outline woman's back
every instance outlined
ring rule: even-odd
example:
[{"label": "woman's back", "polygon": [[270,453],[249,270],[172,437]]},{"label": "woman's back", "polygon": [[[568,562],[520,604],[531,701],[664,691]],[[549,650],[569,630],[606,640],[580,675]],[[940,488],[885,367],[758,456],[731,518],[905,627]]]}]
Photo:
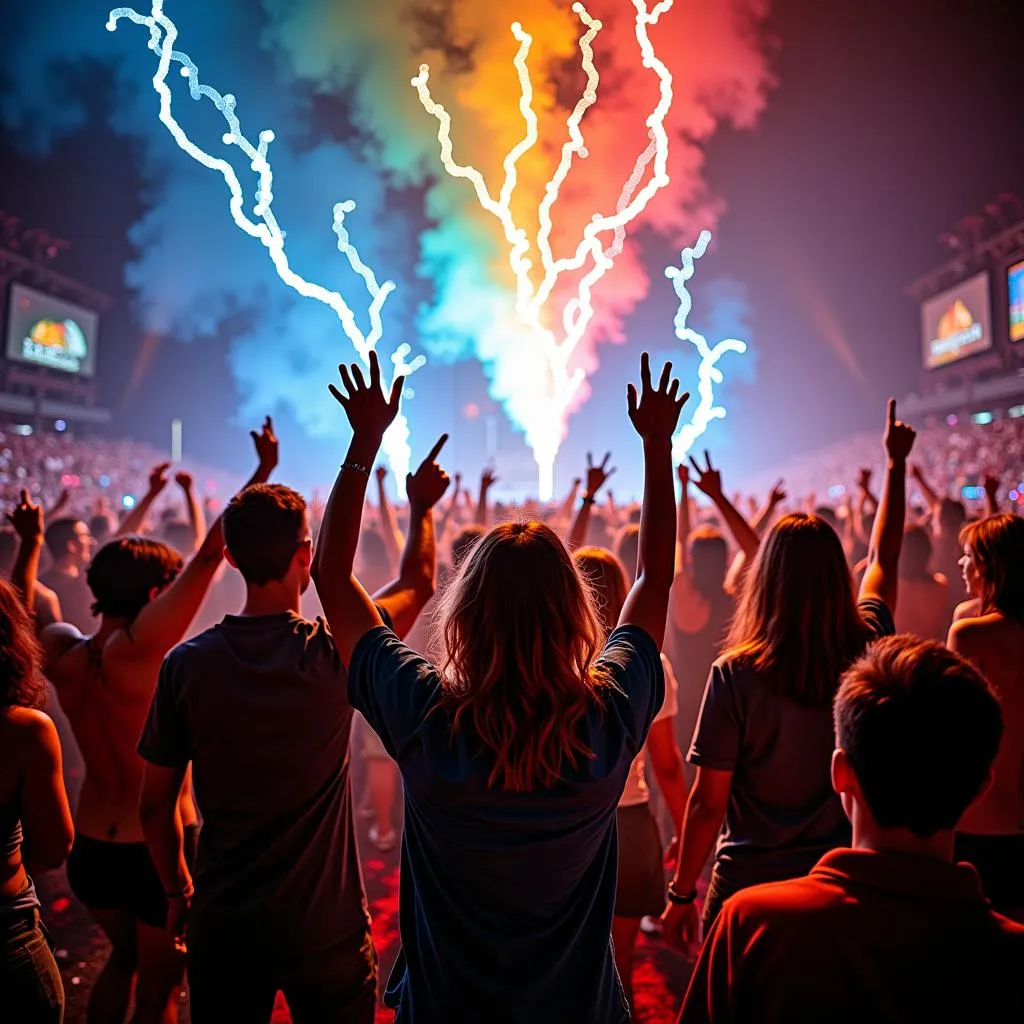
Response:
[{"label": "woman's back", "polygon": [[[388,1003],[430,1020],[458,1005],[467,1013],[487,1009],[488,1020],[625,1020],[607,935],[589,925],[594,914],[610,919],[614,905],[616,849],[615,810],[633,760],[664,694],[658,648],[642,630],[628,627],[614,632],[600,662],[610,668],[618,689],[609,688],[603,707],[594,701],[576,730],[595,755],[565,768],[559,781],[545,789],[515,791],[490,784],[493,758],[468,726],[452,731],[453,712],[444,707],[440,677],[432,667],[383,628],[367,635],[357,649],[350,668],[350,697],[376,730],[404,774],[406,807],[400,910],[405,950],[389,987]],[[506,1018],[492,1015],[508,1006]]]}]

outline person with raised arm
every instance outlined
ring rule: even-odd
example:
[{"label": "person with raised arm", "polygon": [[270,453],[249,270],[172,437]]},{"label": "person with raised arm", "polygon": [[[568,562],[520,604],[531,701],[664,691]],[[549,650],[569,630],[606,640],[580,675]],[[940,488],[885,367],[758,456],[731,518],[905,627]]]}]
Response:
[{"label": "person with raised arm", "polygon": [[[354,429],[352,443],[330,498],[318,563],[324,609],[349,672],[350,700],[368,719],[400,767],[405,785],[400,911],[401,949],[384,998],[403,1022],[498,1020],[505,1022],[623,1024],[630,1018],[609,942],[616,886],[616,806],[665,692],[660,657],[672,572],[674,501],[670,444],[684,400],[667,366],[655,387],[646,353],[641,364],[642,388],[628,387],[628,415],[643,441],[645,480],[638,578],[606,643],[590,592],[558,534],[538,521],[497,525],[475,544],[444,595],[437,622],[441,669],[413,652],[388,629],[352,571],[369,465],[397,411],[401,382],[385,398],[376,366],[367,385],[357,368],[342,370],[344,393],[335,391]],[[438,467],[433,477],[408,488],[415,519],[444,492],[448,479]]]},{"label": "person with raised arm", "polygon": [[486,528],[489,523],[489,495],[492,488],[499,480],[492,467],[486,467],[481,474],[478,501],[475,509],[474,520],[477,524]]},{"label": "person with raised arm", "polygon": [[[596,496],[615,472],[615,467],[607,467],[612,454],[608,451],[599,465],[594,463],[590,451],[586,454],[587,462],[586,488],[576,516],[573,521],[568,540],[569,549],[574,551],[586,544],[592,509],[597,500]],[[575,481],[571,497],[574,502],[580,481]]]},{"label": "person with raised arm", "polygon": [[[184,567],[180,556],[164,543],[133,536],[122,536],[108,543],[91,562],[87,576],[100,626],[87,637],[71,624],[50,625],[42,634],[47,676],[55,687],[82,754],[87,769],[77,809],[77,837],[67,866],[71,889],[110,939],[112,950],[90,993],[89,1023],[124,1022],[134,982],[136,1024],[175,1021],[185,961],[175,951],[165,931],[168,899],[148,852],[138,807],[144,764],[135,749],[166,653],[184,637],[222,560],[224,545],[220,520],[210,530],[198,552]],[[259,462],[252,482],[264,482],[277,464],[278,446],[269,417],[259,434],[252,433]],[[187,786],[175,804],[191,853],[195,847],[197,814]]]},{"label": "person with raised arm", "polygon": [[[315,558],[305,500],[286,486],[248,486],[230,502],[222,517],[227,557],[246,582],[243,611],[173,649],[165,660],[138,749],[146,764],[141,801],[142,821],[150,852],[170,901],[168,924],[187,953],[192,1024],[270,1022],[277,992],[283,992],[295,1021],[371,1024],[375,1016],[377,968],[358,857],[349,771],[352,717],[342,653],[323,619],[307,620],[300,615],[301,597],[315,577],[324,609],[334,608],[334,568],[324,557],[336,543],[332,508],[326,509]],[[433,589],[434,555],[429,503],[423,504],[424,487],[432,488],[435,467],[428,461],[408,480],[414,510],[398,577],[377,594],[373,611],[403,636],[410,628]],[[203,819],[194,877],[176,801],[190,769]],[[349,454],[365,488],[376,451]],[[359,524],[349,539],[354,553]]]},{"label": "person with raised arm", "polygon": [[[895,402],[890,400],[885,438],[888,465],[858,603],[844,550],[833,528],[819,516],[789,513],[772,528],[749,571],[729,634],[726,653],[712,666],[688,759],[697,768],[663,920],[665,940],[682,951],[696,946],[700,922],[696,906],[698,881],[713,847],[714,864],[703,906],[704,928],[710,928],[727,898],[750,885],[803,876],[828,850],[849,842],[849,824],[829,780],[832,740],[831,703],[842,674],[873,639],[892,633],[906,505],[905,490],[906,461],[914,441],[914,430],[896,420]],[[712,494],[721,489],[712,476]]]},{"label": "person with raised arm", "polygon": [[977,603],[971,614],[953,623],[948,635],[947,645],[976,665],[994,687],[1001,706],[1005,727],[994,767],[994,782],[985,796],[967,812],[958,828],[956,859],[969,862],[978,870],[983,888],[995,910],[1024,923],[1024,668],[1024,519],[1005,512],[966,525],[961,534],[963,579],[970,597]]}]

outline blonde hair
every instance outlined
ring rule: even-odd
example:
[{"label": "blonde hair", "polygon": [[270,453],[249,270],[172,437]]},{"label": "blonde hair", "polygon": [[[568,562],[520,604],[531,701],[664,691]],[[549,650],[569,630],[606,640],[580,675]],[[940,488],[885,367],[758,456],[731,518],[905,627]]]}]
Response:
[{"label": "blonde hair", "polygon": [[573,768],[594,756],[578,728],[592,706],[602,701],[604,687],[615,685],[610,673],[595,663],[603,642],[603,632],[589,589],[559,537],[541,522],[504,523],[492,529],[475,545],[442,599],[436,626],[442,658],[443,707],[453,712],[452,732],[468,726],[494,758],[488,784],[519,792],[551,787],[561,776],[565,764]]}]

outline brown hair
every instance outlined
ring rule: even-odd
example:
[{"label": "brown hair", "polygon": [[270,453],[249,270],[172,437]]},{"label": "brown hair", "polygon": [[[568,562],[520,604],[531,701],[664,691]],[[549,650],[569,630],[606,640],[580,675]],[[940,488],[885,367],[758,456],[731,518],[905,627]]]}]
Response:
[{"label": "brown hair", "polygon": [[964,549],[970,548],[981,582],[981,604],[983,612],[998,611],[1012,619],[1024,621],[1024,520],[1007,512],[966,524],[960,532],[960,542]]},{"label": "brown hair", "polygon": [[972,665],[939,643],[900,635],[876,642],[844,675],[833,706],[837,741],[853,770],[872,816],[882,828],[904,828],[923,838],[953,829],[984,785],[999,748],[1003,727],[1000,704],[986,681]]},{"label": "brown hair", "polygon": [[165,543],[136,536],[129,536],[116,539],[106,544],[94,558],[87,571],[87,581],[94,598],[92,609],[94,615],[133,620],[149,602],[153,590],[162,590],[175,580],[184,565],[180,555]]},{"label": "brown hair", "polygon": [[573,556],[577,568],[589,584],[605,636],[611,633],[616,627],[629,591],[626,572],[620,560],[607,549],[593,546],[578,549]]},{"label": "brown hair", "polygon": [[223,512],[223,528],[226,547],[246,582],[255,585],[264,585],[284,578],[302,541],[306,510],[305,500],[294,490],[279,484],[255,484],[244,489],[232,498]]},{"label": "brown hair", "polygon": [[0,709],[15,707],[40,707],[44,701],[45,687],[41,673],[42,651],[36,638],[31,618],[23,602],[22,596],[9,581],[0,579]]},{"label": "brown hair", "polygon": [[565,763],[574,768],[594,756],[578,729],[591,706],[601,701],[603,688],[615,685],[611,675],[595,663],[604,637],[589,589],[557,534],[539,521],[497,525],[475,545],[442,599],[437,624],[437,647],[444,652],[441,671],[445,708],[453,712],[452,731],[469,726],[494,759],[488,784],[519,792],[550,787],[561,777]]},{"label": "brown hair", "polygon": [[688,551],[694,588],[700,596],[709,601],[722,598],[729,566],[728,547],[726,540],[718,530],[709,526],[700,526],[693,530],[688,539]]},{"label": "brown hair", "polygon": [[763,542],[751,571],[747,575],[727,641],[726,657],[743,660],[782,696],[804,705],[819,705],[832,699],[843,671],[863,652],[870,634],[859,614],[854,596],[853,582],[839,537],[826,521],[815,515],[794,513],[781,518]]}]

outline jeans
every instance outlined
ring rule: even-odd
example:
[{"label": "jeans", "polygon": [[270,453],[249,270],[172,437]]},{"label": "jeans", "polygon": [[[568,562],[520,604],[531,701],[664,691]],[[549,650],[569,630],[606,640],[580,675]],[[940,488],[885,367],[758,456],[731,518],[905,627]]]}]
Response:
[{"label": "jeans", "polygon": [[0,918],[0,1015],[5,1020],[16,1021],[20,1024],[61,1024],[64,1014],[64,992],[60,974],[45,933],[41,925],[38,909],[15,912],[8,917]]},{"label": "jeans", "polygon": [[195,1024],[266,1024],[270,1021],[277,991],[283,992],[294,1024],[373,1024],[376,1007],[377,956],[369,932],[356,936],[327,951],[291,961],[234,958],[224,949],[197,950],[190,945],[188,953],[188,969],[191,1021]]}]

